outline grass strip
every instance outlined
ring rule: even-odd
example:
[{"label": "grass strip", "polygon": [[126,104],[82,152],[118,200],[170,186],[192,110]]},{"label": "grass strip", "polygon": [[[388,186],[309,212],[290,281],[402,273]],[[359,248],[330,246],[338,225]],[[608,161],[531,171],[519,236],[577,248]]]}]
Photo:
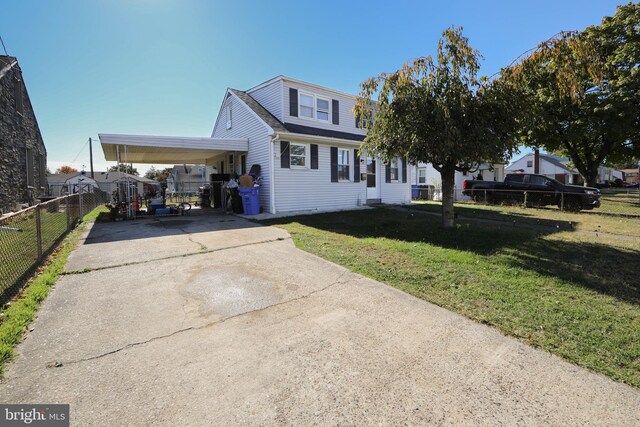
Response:
[{"label": "grass strip", "polygon": [[83,230],[97,218],[100,213],[104,211],[106,207],[99,207],[84,216],[83,220],[78,227],[71,231],[48,259],[45,265],[38,270],[39,274],[29,281],[20,294],[15,298],[0,311],[2,318],[0,322],[0,379],[4,374],[4,370],[7,363],[13,359],[15,346],[22,341],[26,329],[35,316],[40,305],[45,299],[58,277],[62,273],[69,255],[74,248]]}]

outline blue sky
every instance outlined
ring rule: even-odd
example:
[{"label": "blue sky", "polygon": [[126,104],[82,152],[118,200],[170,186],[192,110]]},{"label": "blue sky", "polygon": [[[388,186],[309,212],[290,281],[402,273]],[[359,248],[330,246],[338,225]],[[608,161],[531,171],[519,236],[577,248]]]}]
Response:
[{"label": "blue sky", "polygon": [[[627,2],[610,0],[548,1],[350,1],[134,0],[0,0],[0,32],[10,55],[18,57],[48,151],[49,165],[53,171],[62,164],[88,165],[87,139],[101,133],[119,133],[196,136],[209,136],[226,87],[246,89],[277,75],[282,74],[355,94],[361,81],[382,71],[394,71],[410,58],[434,53],[440,33],[450,25],[463,26],[465,34],[484,57],[482,73],[491,75],[523,52],[562,30],[582,29],[615,12],[615,6]],[[94,144],[95,170],[104,169],[107,165],[99,145]]]}]

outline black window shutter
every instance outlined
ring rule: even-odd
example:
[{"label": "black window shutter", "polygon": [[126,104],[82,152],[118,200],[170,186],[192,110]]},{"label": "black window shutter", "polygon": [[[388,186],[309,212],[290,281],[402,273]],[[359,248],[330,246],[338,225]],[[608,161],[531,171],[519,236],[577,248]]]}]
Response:
[{"label": "black window shutter", "polygon": [[338,182],[338,148],[336,147],[330,147],[331,170],[331,182]]},{"label": "black window shutter", "polygon": [[390,163],[386,163],[388,164],[385,164],[385,181],[386,183],[390,183],[391,181],[391,170]]},{"label": "black window shutter", "polygon": [[402,182],[405,183],[407,182],[407,160],[408,159],[404,158],[402,160]]},{"label": "black window shutter", "polygon": [[318,145],[316,144],[312,144],[310,145],[311,157],[311,169],[318,169]]},{"label": "black window shutter", "polygon": [[298,117],[298,90],[290,87],[289,92],[289,102],[290,116],[297,117]]},{"label": "black window shutter", "polygon": [[356,128],[360,128],[361,126],[361,116],[358,112],[355,117],[355,126]]},{"label": "black window shutter", "polygon": [[360,182],[360,158],[358,154],[358,149],[354,149],[354,182]]},{"label": "black window shutter", "polygon": [[333,101],[332,99],[332,123],[335,125],[339,125],[339,101],[334,99]]},{"label": "black window shutter", "polygon": [[281,168],[290,168],[290,157],[289,142],[287,141],[280,141],[280,149],[281,155],[280,153],[281,163]]}]

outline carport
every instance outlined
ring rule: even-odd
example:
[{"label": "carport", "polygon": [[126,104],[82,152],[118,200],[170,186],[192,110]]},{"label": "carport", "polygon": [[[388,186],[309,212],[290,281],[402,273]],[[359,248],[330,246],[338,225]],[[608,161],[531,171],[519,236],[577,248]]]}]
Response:
[{"label": "carport", "polygon": [[[156,164],[203,164],[208,165],[213,164],[213,159],[228,153],[243,152],[248,152],[248,139],[244,138],[232,139],[204,137],[184,137],[116,134],[99,134],[99,138],[105,157],[106,161],[116,161],[118,165],[123,164],[141,163]],[[133,196],[127,191],[126,195],[129,206]]]}]

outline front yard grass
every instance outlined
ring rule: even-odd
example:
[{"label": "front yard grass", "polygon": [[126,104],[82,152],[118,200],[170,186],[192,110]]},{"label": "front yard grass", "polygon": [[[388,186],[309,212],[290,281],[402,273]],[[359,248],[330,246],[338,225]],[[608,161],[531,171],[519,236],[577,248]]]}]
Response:
[{"label": "front yard grass", "polygon": [[640,297],[638,277],[640,270],[640,246],[639,242],[590,236],[567,231],[545,232],[528,229],[471,223],[449,230],[440,229],[440,218],[389,209],[381,209],[313,215],[265,221],[289,231],[297,247],[475,320],[492,326],[531,345],[542,348],[577,364],[607,375],[618,381],[640,387]]},{"label": "front yard grass", "polygon": [[[592,211],[582,211],[578,213],[563,212],[555,208],[526,208],[515,205],[487,205],[470,202],[457,202],[455,206],[455,212],[459,215],[468,218],[478,218],[504,221],[514,223],[555,227],[565,230],[574,229],[584,231],[625,235],[640,237],[640,216],[635,217],[618,215],[602,212],[596,209]],[[442,202],[424,201],[419,201],[412,204],[410,208],[431,212],[442,213]]]}]

